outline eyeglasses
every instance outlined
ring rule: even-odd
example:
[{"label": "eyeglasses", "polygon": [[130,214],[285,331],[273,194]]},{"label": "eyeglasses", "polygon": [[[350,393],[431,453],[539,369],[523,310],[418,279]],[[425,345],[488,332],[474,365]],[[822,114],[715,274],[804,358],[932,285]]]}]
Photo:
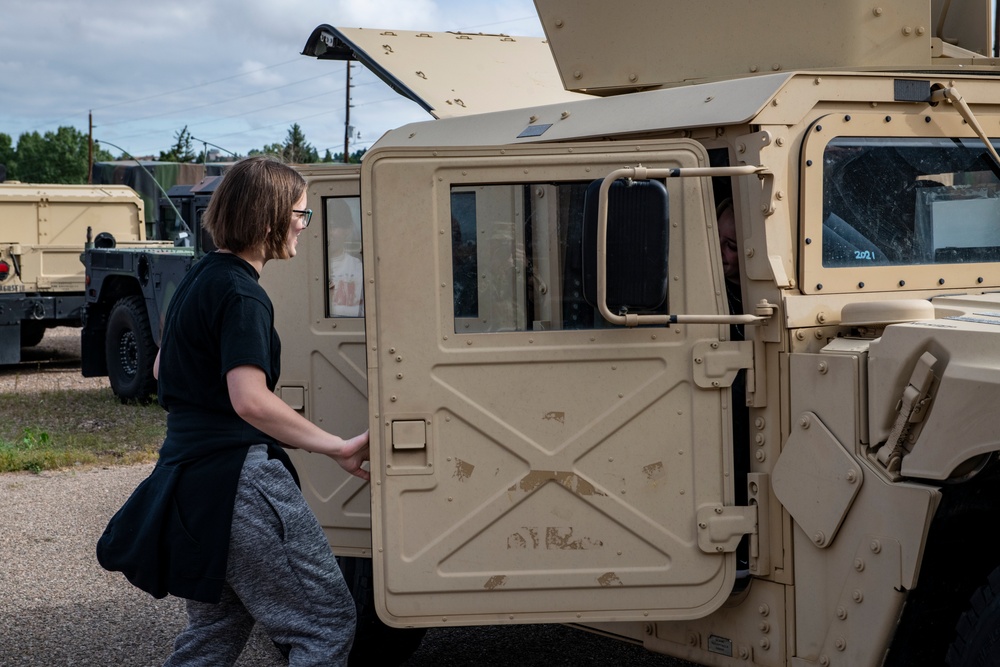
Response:
[{"label": "eyeglasses", "polygon": [[302,215],[304,219],[304,226],[308,227],[311,221],[311,218],[313,214],[313,209],[296,210],[294,208],[291,212]]}]

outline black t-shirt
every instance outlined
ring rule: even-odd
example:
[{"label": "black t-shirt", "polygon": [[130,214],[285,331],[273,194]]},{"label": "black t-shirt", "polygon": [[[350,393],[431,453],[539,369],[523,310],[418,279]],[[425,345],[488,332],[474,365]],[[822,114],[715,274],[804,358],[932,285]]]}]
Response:
[{"label": "black t-shirt", "polygon": [[273,391],[280,373],[280,341],[273,326],[274,316],[271,301],[258,283],[258,274],[250,264],[233,254],[215,252],[208,254],[195,264],[172,298],[165,321],[160,358],[158,387],[160,404],[168,411],[168,442],[175,436],[196,439],[200,450],[244,444],[271,443],[273,439],[242,421],[236,413],[229,398],[226,372],[242,365],[254,365],[264,370],[268,388]]}]

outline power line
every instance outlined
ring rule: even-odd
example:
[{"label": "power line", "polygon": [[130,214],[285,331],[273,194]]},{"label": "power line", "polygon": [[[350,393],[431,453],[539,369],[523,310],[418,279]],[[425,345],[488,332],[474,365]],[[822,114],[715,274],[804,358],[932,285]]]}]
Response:
[{"label": "power line", "polygon": [[[118,106],[137,103],[195,89],[238,78],[295,62],[301,62],[301,58],[296,58],[246,72],[183,88],[164,92],[144,97],[130,99],[90,109],[90,111],[98,111]],[[34,131],[40,128],[59,123],[63,121],[78,118],[78,113],[55,120],[46,121],[32,127],[30,131]]]},{"label": "power line", "polygon": [[104,123],[94,127],[106,127],[142,121],[172,115],[182,114],[216,105],[227,103],[270,92],[317,79],[330,76],[330,72],[321,75],[258,91],[197,106],[142,117]]},{"label": "power line", "polygon": [[179,89],[164,92],[149,96],[125,100],[100,107],[93,108],[93,111],[98,111],[109,108],[126,104],[132,104],[192,90],[214,84],[238,78],[288,64],[294,62],[300,62],[302,58],[298,58],[290,60],[234,75]]}]

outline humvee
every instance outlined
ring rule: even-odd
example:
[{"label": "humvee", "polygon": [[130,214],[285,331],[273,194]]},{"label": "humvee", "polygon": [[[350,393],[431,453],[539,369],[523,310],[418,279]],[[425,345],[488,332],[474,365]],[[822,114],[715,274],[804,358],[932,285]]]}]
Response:
[{"label": "humvee", "polygon": [[42,340],[46,329],[61,326],[80,326],[84,307],[85,275],[79,259],[87,244],[130,246],[145,243],[144,209],[142,199],[129,187],[117,185],[101,186],[0,182],[0,364],[17,364],[21,359],[21,348],[32,347]]},{"label": "humvee", "polygon": [[[349,479],[323,458],[296,453],[303,486],[337,554],[369,565],[377,616],[394,628],[485,624],[570,623],[705,665],[1000,665],[1000,561],[991,535],[999,520],[1000,364],[1000,62],[992,52],[990,2],[921,0],[785,2],[535,0],[547,39],[317,27],[303,49],[308,57],[361,60],[438,118],[387,132],[353,172],[303,171],[318,220],[302,237],[299,258],[264,271],[285,348],[280,397],[320,426],[344,434],[370,428],[372,482]],[[726,281],[717,217],[732,205],[739,284]],[[363,263],[363,277],[342,269],[345,254]]]}]

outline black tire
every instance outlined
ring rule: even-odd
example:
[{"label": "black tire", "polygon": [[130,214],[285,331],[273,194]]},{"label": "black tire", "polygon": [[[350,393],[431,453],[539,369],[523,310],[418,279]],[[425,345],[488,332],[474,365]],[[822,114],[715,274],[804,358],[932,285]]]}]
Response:
[{"label": "black tire", "polygon": [[25,348],[33,347],[39,344],[43,338],[46,328],[42,322],[30,321],[21,321],[20,334],[20,347]]},{"label": "black tire", "polygon": [[986,584],[977,590],[971,598],[970,606],[960,618],[956,628],[956,637],[947,653],[947,664],[951,667],[988,667],[1000,665],[1000,568],[996,568],[990,575]]},{"label": "black tire", "polygon": [[108,321],[105,343],[108,375],[112,389],[123,403],[148,403],[156,390],[156,382],[152,371],[157,349],[153,339],[147,316],[144,300],[140,295],[121,298],[112,308]]},{"label": "black tire", "polygon": [[419,647],[425,633],[426,628],[395,628],[387,625],[380,620],[375,610],[372,560],[368,558],[352,557],[338,557],[337,559],[346,582],[354,598],[357,612],[357,630],[348,663],[349,667],[364,667],[370,665],[393,667],[403,664]]}]

